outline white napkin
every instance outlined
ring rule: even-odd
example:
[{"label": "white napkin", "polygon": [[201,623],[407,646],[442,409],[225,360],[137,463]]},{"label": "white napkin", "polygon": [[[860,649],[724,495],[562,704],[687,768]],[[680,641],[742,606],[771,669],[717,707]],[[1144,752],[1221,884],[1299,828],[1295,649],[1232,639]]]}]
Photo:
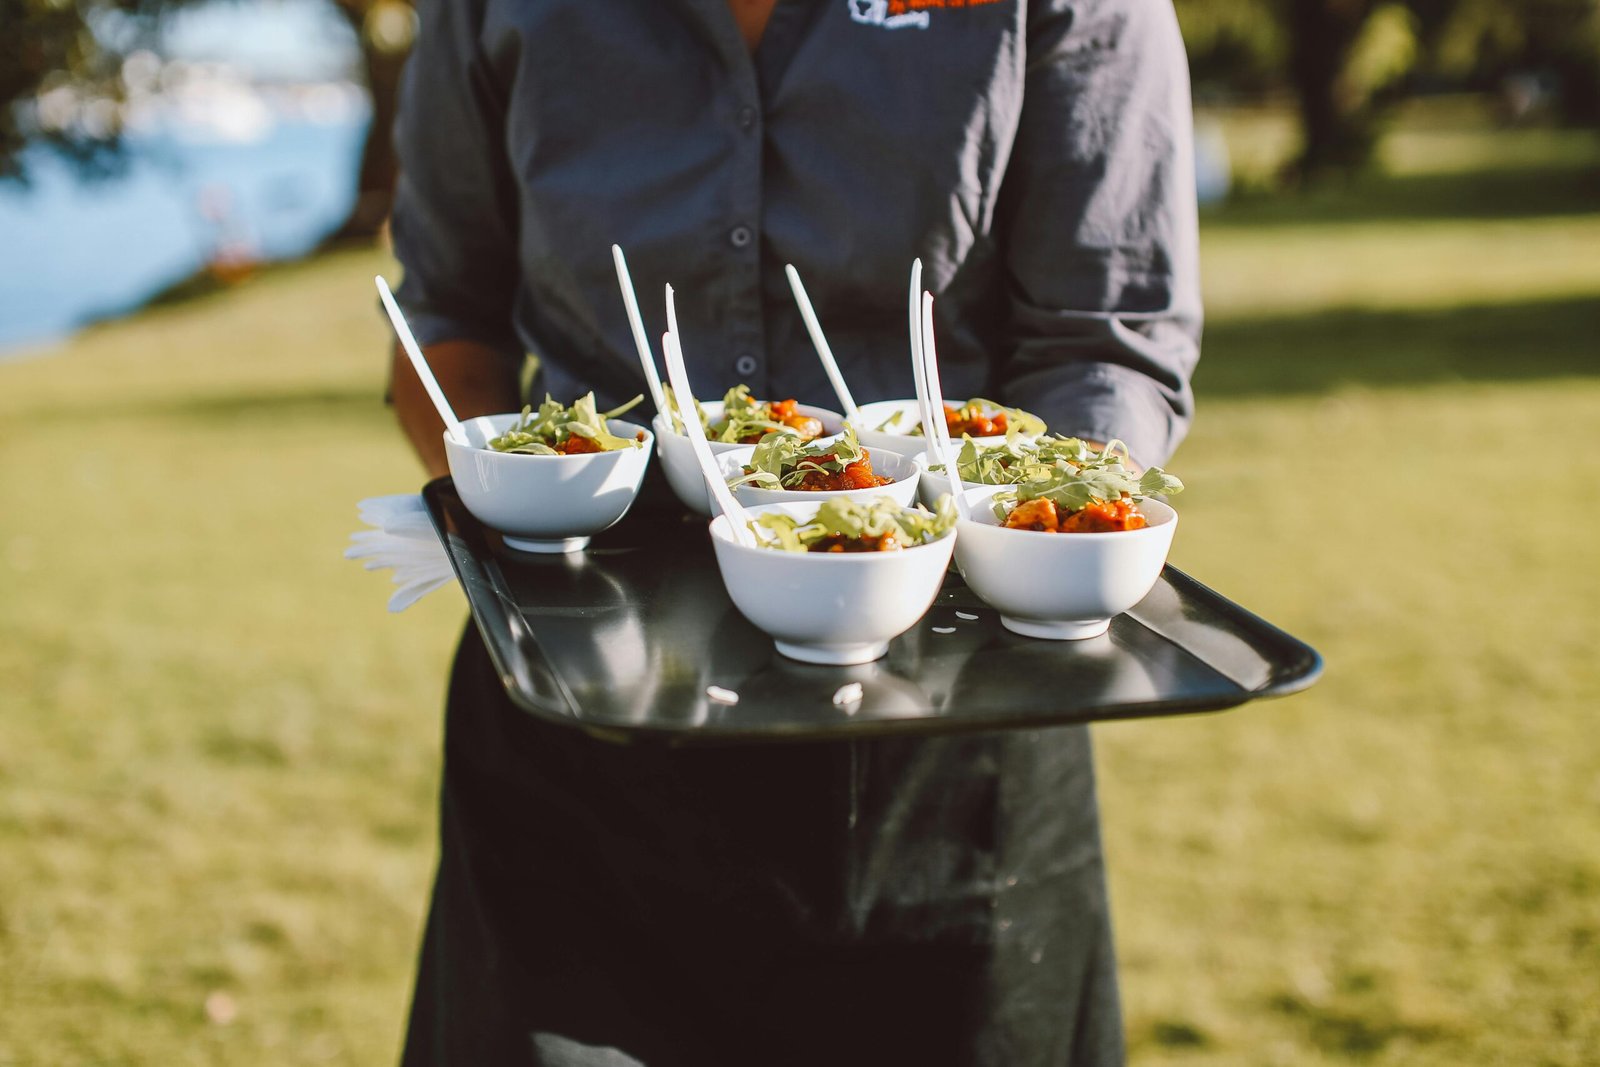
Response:
[{"label": "white napkin", "polygon": [[364,570],[393,568],[393,583],[401,588],[388,601],[389,612],[401,612],[430,592],[453,580],[454,573],[445,550],[436,533],[419,494],[402,494],[365,499],[358,503],[360,520],[375,529],[357,531],[350,536],[352,544],[344,553],[345,558],[365,560]]}]

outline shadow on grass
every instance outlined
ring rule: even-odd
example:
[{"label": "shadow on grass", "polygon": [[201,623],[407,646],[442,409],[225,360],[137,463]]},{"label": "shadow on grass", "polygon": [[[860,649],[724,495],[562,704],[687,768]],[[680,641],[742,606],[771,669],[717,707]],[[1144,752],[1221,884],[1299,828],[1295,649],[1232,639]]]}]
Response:
[{"label": "shadow on grass", "polygon": [[1511,167],[1466,172],[1396,176],[1373,175],[1299,192],[1247,192],[1203,214],[1204,221],[1211,226],[1262,228],[1282,225],[1355,224],[1386,221],[1403,222],[1446,219],[1509,219],[1587,214],[1600,211],[1600,145],[1598,141],[1594,157],[1586,164]]},{"label": "shadow on grass", "polygon": [[1297,316],[1224,320],[1207,326],[1195,388],[1203,398],[1318,393],[1352,385],[1372,387],[1411,386],[1466,381],[1510,382],[1600,374],[1600,297],[1428,310],[1332,310]]}]

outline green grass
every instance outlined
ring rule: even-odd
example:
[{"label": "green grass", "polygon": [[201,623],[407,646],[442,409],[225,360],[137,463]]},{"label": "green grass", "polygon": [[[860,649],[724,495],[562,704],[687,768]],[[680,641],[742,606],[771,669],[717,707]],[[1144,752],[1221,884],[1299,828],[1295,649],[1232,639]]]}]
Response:
[{"label": "green grass", "polygon": [[[1208,330],[1197,426],[1173,466],[1190,483],[1175,562],[1321,649],[1327,674],[1309,693],[1215,716],[1108,726],[1096,732],[1129,1035],[1135,1064],[1585,1064],[1600,1046],[1600,755],[1592,715],[1600,705],[1600,507],[1586,489],[1600,480],[1600,198],[1583,199],[1599,160],[1586,136],[1539,133],[1526,196],[1512,203],[1493,137],[1452,127],[1407,132],[1395,174],[1288,203],[1250,197],[1206,219]],[[389,1063],[397,1052],[431,868],[441,686],[463,603],[448,590],[393,618],[382,611],[388,584],[339,558],[359,497],[414,489],[421,480],[380,402],[386,335],[369,290],[379,254],[346,253],[264,276],[239,291],[158,309],[87,333],[45,358],[0,363],[0,1065]]]}]

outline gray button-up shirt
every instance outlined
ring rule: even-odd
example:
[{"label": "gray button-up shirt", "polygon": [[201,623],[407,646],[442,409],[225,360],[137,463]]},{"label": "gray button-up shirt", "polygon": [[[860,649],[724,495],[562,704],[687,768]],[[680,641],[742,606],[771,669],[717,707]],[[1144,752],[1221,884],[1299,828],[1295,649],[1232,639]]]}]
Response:
[{"label": "gray button-up shirt", "polygon": [[1128,442],[1137,460],[1164,463],[1187,429],[1200,322],[1187,65],[1173,13],[1165,0],[779,0],[756,54],[748,53],[725,0],[422,0],[420,36],[408,69],[398,134],[402,167],[392,229],[406,276],[399,297],[423,342],[465,337],[541,358],[543,389],[566,401],[593,387],[609,405],[644,389],[609,253],[612,242],[625,247],[653,345],[664,327],[663,283],[672,283],[696,394],[713,399],[741,380],[758,394],[836,406],[787,287],[783,264],[796,264],[857,401],[913,396],[906,303],[909,264],[920,255],[935,302],[938,351],[947,396],[990,396],[1040,413],[1056,432]]}]

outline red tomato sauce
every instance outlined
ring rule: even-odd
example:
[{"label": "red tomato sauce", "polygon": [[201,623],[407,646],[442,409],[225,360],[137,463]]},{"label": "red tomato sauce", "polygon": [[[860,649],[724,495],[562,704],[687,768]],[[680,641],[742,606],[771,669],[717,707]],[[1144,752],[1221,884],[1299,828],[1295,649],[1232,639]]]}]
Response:
[{"label": "red tomato sauce", "polygon": [[791,488],[812,491],[826,491],[837,492],[858,489],[875,488],[891,484],[892,479],[878,475],[872,471],[869,452],[863,450],[861,459],[844,467],[842,471],[835,473],[822,468],[820,464],[836,461],[836,457],[831,453],[812,459],[802,460],[796,469],[806,471],[799,483]]},{"label": "red tomato sauce", "polygon": [[[772,421],[796,430],[802,441],[810,441],[822,436],[824,428],[822,422],[817,418],[806,415],[798,410],[798,402],[793,398],[765,403],[768,415]],[[758,444],[765,431],[757,431],[740,438],[738,444]],[[752,398],[748,401],[752,408],[762,407],[763,403]]]},{"label": "red tomato sauce", "polygon": [[1052,500],[1037,499],[1020,503],[1008,514],[1004,524],[1007,528],[1056,533],[1091,532],[1114,532],[1140,529],[1148,525],[1147,519],[1130,499],[1107,502],[1094,502],[1077,511],[1061,512]]},{"label": "red tomato sauce", "polygon": [[878,537],[849,537],[842,535],[831,535],[816,542],[808,547],[809,552],[846,553],[896,551],[903,548],[893,531]]},{"label": "red tomato sauce", "polygon": [[997,413],[991,417],[978,413],[969,418],[962,417],[960,408],[946,405],[945,416],[949,434],[953,437],[958,437],[964,434],[976,437],[1004,435],[1007,431],[1007,418],[1004,412]]}]

